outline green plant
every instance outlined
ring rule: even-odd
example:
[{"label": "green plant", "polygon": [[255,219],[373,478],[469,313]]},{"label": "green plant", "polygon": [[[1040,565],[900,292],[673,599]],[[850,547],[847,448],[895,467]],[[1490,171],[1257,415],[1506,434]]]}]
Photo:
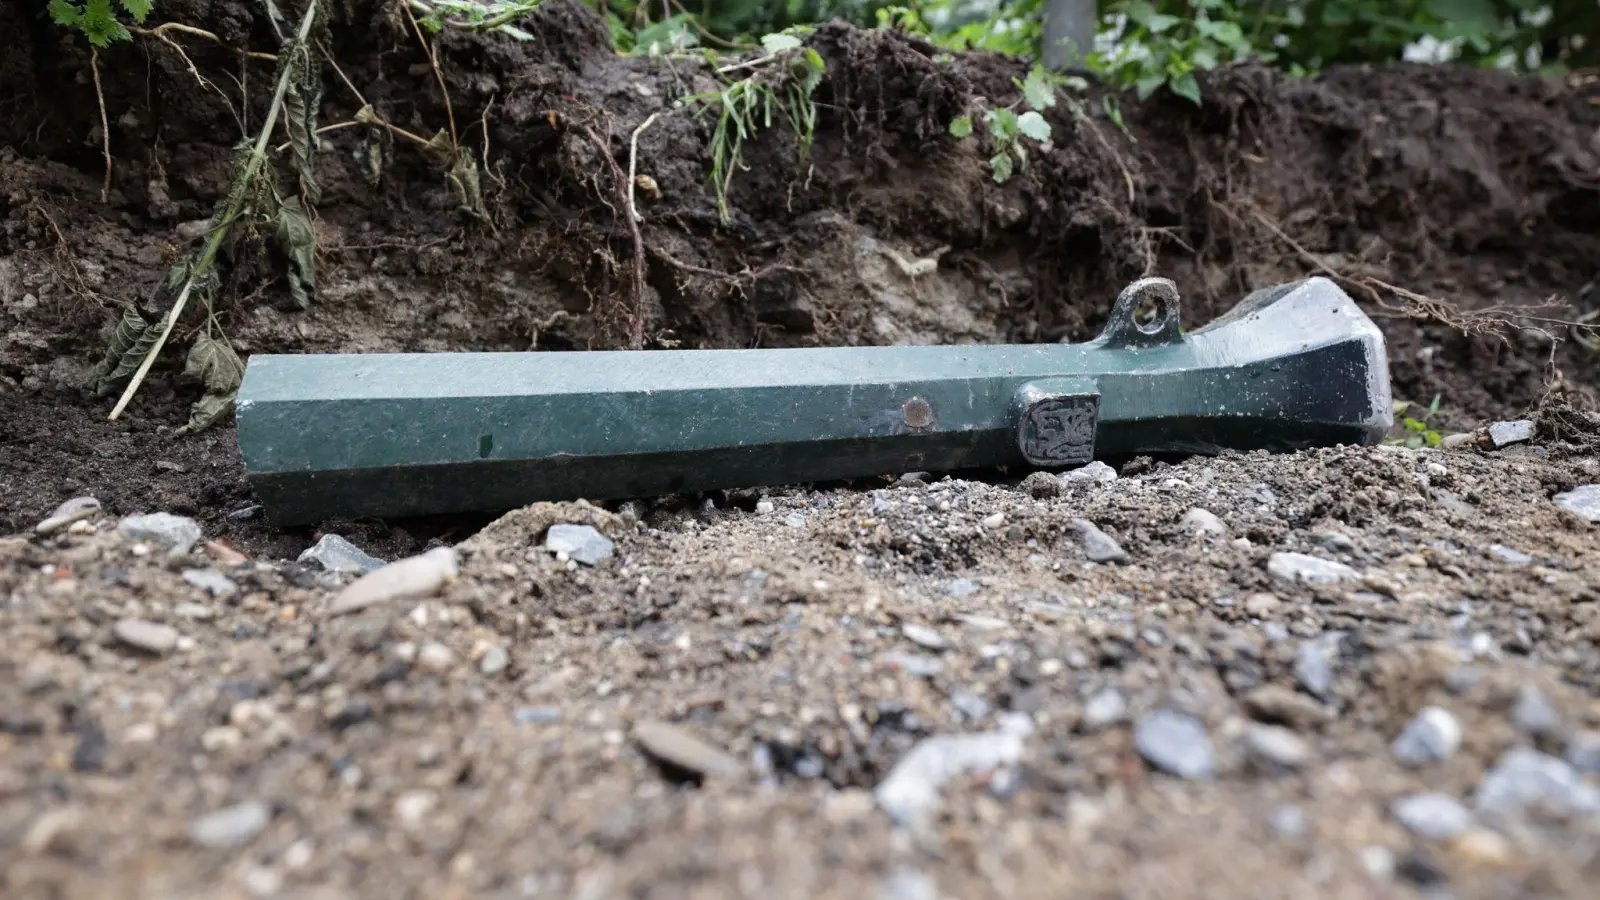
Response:
[{"label": "green plant", "polygon": [[775,112],[786,116],[799,141],[797,162],[805,162],[814,139],[817,111],[813,95],[825,72],[825,62],[814,49],[804,46],[800,35],[805,29],[792,29],[762,37],[765,55],[750,61],[718,68],[719,75],[749,69],[752,74],[727,84],[721,91],[685,97],[684,104],[702,104],[702,109],[717,108],[717,121],[712,138],[712,181],[723,223],[730,221],[726,194],[736,171],[743,169],[743,143],[773,125]]},{"label": "green plant", "polygon": [[699,45],[699,36],[692,26],[696,23],[692,16],[680,13],[652,23],[636,32],[627,34],[619,48],[636,55],[652,57],[684,52]]},{"label": "green plant", "polygon": [[510,24],[534,12],[543,0],[407,0],[408,5],[418,16],[419,26],[436,34],[448,27],[468,31],[501,33],[518,40],[531,41],[534,36]]},{"label": "green plant", "polygon": [[[1200,103],[1200,91],[1195,72],[1211,70],[1222,64],[1252,57],[1271,62],[1275,54],[1268,48],[1256,46],[1245,32],[1245,7],[1223,0],[1194,0],[1186,5],[1193,11],[1188,17],[1164,12],[1146,0],[1120,0],[1111,5],[1112,14],[1123,16],[1123,28],[1113,36],[1112,49],[1089,54],[1087,64],[1117,86],[1133,88],[1141,101],[1163,86],[1196,104]],[[1253,25],[1259,29],[1273,19],[1266,12],[1256,11]]]},{"label": "green plant", "polygon": [[[1600,5],[1590,0],[1213,0],[1209,3],[1186,0],[1101,0],[1103,43],[1115,48],[1089,67],[1120,72],[1130,87],[1146,76],[1155,89],[1166,83],[1193,97],[1189,76],[1206,68],[1210,59],[1266,58],[1294,75],[1314,73],[1331,65],[1393,61],[1431,47],[1440,57],[1463,63],[1556,73],[1600,65]],[[621,50],[632,35],[660,18],[680,16],[706,42],[747,37],[838,17],[862,26],[903,31],[952,51],[980,50],[1036,59],[1042,55],[1044,0],[731,0],[719,3],[640,0],[586,0],[607,15]],[[1145,27],[1134,18],[1152,19],[1160,28]]]},{"label": "green plant", "polygon": [[[1025,168],[1028,160],[1025,137],[1043,145],[1052,138],[1052,128],[1041,112],[1056,105],[1058,89],[1066,85],[1085,86],[1081,79],[1054,73],[1035,65],[1023,81],[1012,80],[1022,94],[1018,100],[1007,106],[984,110],[982,115],[994,144],[994,153],[989,163],[994,180],[1001,185],[1010,179],[1018,167]],[[949,126],[950,135],[958,139],[969,137],[973,131],[973,120],[969,114],[953,119]],[[1015,110],[1020,104],[1028,108],[1019,115]]]},{"label": "green plant", "polygon": [[1428,43],[1440,58],[1471,64],[1555,73],[1600,62],[1600,43],[1593,39],[1600,31],[1600,6],[1588,0],[1305,0],[1275,4],[1283,8],[1279,53],[1283,63],[1309,72],[1333,65],[1400,59],[1410,49]]},{"label": "green plant", "polygon": [[[1014,0],[992,4],[977,3],[966,0],[931,0],[914,4],[916,21],[923,24],[926,38],[948,50],[963,51],[972,50],[994,52],[1012,56],[1037,56],[1043,36],[1044,0]],[[942,23],[935,27],[925,24],[936,21]]]},{"label": "green plant", "polygon": [[918,9],[911,7],[894,5],[880,8],[875,11],[876,27],[880,29],[896,30],[925,37],[932,37],[932,30],[923,19]]},{"label": "green plant", "polygon": [[174,265],[146,308],[134,302],[125,309],[104,358],[91,375],[90,387],[102,395],[125,383],[124,391],[109,417],[115,420],[127,407],[194,297],[206,313],[202,331],[189,351],[185,372],[203,383],[206,393],[194,406],[184,431],[201,431],[231,411],[244,366],[223,336],[213,301],[222,284],[216,265],[230,237],[242,232],[248,236],[272,236],[286,259],[291,294],[302,308],[311,305],[315,290],[315,238],[309,216],[300,196],[281,191],[274,168],[267,160],[269,142],[281,114],[286,121],[302,194],[314,200],[321,192],[312,176],[311,157],[315,149],[316,113],[321,87],[310,38],[318,7],[318,0],[309,0],[298,31],[279,51],[275,92],[256,140],[239,148],[229,193],[216,209],[204,244]]},{"label": "green plant", "polygon": [[[1403,417],[1400,425],[1407,433],[1402,437],[1389,439],[1386,443],[1404,446],[1411,449],[1419,449],[1423,447],[1436,447],[1441,443],[1444,436],[1442,432],[1432,426],[1432,419],[1439,413],[1441,397],[1437,393],[1420,419],[1410,416]],[[1394,414],[1401,417],[1412,405],[1409,401],[1395,401],[1393,408]]]},{"label": "green plant", "polygon": [[[111,0],[51,0],[48,10],[55,24],[81,32],[95,48],[104,48],[117,41],[130,40],[132,36],[125,24],[120,20]],[[134,23],[143,24],[152,11],[154,0],[117,0],[117,5]]]}]

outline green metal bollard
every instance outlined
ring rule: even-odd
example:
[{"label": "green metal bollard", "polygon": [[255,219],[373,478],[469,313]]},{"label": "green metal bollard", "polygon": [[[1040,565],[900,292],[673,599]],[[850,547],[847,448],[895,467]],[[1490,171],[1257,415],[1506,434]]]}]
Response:
[{"label": "green metal bollard", "polygon": [[1145,453],[1191,453],[1377,443],[1392,424],[1389,375],[1382,334],[1335,283],[1318,277],[1255,292],[1216,322],[1186,334],[1180,329],[1178,292],[1168,279],[1142,279],[1123,290],[1101,335],[1084,344],[824,348],[816,349],[313,355],[256,355],[249,360],[237,403],[237,431],[247,477],[273,521],[289,526],[337,517],[389,517],[512,509],[538,500],[615,499],[714,489],[805,483],[922,470],[1079,466],[1097,457]]}]

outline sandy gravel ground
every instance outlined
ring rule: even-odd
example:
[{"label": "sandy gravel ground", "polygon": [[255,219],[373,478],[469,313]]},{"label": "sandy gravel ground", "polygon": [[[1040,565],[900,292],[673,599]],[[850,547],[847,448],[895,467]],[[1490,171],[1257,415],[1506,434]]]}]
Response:
[{"label": "sandy gravel ground", "polygon": [[531,897],[885,897],[1589,897],[1600,874],[1599,531],[1579,513],[1584,485],[1600,482],[1600,459],[1555,446],[1417,451],[1386,447],[1126,464],[1119,475],[990,484],[908,476],[875,490],[724,495],[708,504],[538,504],[364,579],[295,560],[249,560],[182,519],[88,517],[0,543],[0,865],[6,897]]}]

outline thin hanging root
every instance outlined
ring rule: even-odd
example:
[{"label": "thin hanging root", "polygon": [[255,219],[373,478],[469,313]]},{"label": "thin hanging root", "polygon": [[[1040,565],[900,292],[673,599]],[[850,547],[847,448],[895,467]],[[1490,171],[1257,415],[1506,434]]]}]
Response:
[{"label": "thin hanging root", "polygon": [[[350,120],[317,128],[315,134],[320,135],[353,128],[375,126],[381,128],[398,137],[403,138],[423,147],[429,146],[430,142],[425,138],[382,120],[376,120],[371,123],[359,120]],[[292,148],[292,142],[285,142],[273,148],[274,153],[281,154]]]},{"label": "thin hanging root", "polygon": [[656,121],[660,113],[652,113],[643,123],[636,128],[632,134],[630,142],[630,154],[627,182],[627,206],[630,214],[635,222],[642,221],[642,217],[638,214],[635,201],[636,167],[638,151],[638,143],[640,135]]},{"label": "thin hanging root", "polygon": [[446,84],[438,64],[434,46],[429,45],[409,5],[402,6],[429,61],[438,82],[446,109],[450,132],[452,152],[459,153],[459,140],[453,113],[453,107]]},{"label": "thin hanging root", "polygon": [[[237,204],[243,202],[242,192],[239,199],[221,218],[209,237],[206,245],[164,321],[161,333],[134,374],[108,419],[115,421],[130,403],[171,334],[183,312],[197,279],[209,271],[239,211]],[[239,177],[245,184],[251,181],[267,156],[269,141],[283,106],[293,68],[284,65],[274,96],[255,146]],[[317,0],[309,0],[298,34],[298,40],[303,45],[307,39],[317,11]]]},{"label": "thin hanging root", "polygon": [[[369,124],[385,129],[392,135],[406,139],[423,147],[427,147],[431,142],[425,138],[394,125],[381,117],[373,106],[342,70],[336,59],[323,43],[319,41],[317,45],[324,57],[340,79],[361,104],[362,111],[370,114],[370,122],[363,120],[362,113],[358,113],[357,119],[320,128],[318,134]],[[286,143],[274,149],[280,154],[289,148],[290,144]]]},{"label": "thin hanging root", "polygon": [[101,204],[108,204],[112,178],[112,157],[110,147],[109,128],[105,102],[98,65],[98,48],[91,52],[91,66],[97,98],[102,129],[102,139],[105,164],[105,172],[101,196]]},{"label": "thin hanging root", "polygon": [[225,93],[202,75],[181,44],[170,38],[164,30],[157,29],[148,33],[153,38],[169,46],[183,62],[189,73],[203,89],[215,92],[223,101],[240,126],[241,133],[245,133],[246,129],[244,120]]},{"label": "thin hanging root", "polygon": [[[169,22],[151,29],[130,26],[129,31],[135,35],[155,37],[171,43],[167,33],[180,33],[206,39],[223,47],[229,47],[220,37],[213,33],[202,29],[178,23]],[[276,63],[277,57],[273,54],[251,51],[238,51],[246,58]]]},{"label": "thin hanging root", "polygon": [[[1507,332],[1523,327],[1519,321],[1545,326],[1594,329],[1585,322],[1532,314],[1531,309],[1549,309],[1555,304],[1548,302],[1543,306],[1524,309],[1509,309],[1498,307],[1476,310],[1464,310],[1450,302],[1412,291],[1371,276],[1352,277],[1339,272],[1290,236],[1258,208],[1251,206],[1250,211],[1259,224],[1290,247],[1307,262],[1331,279],[1363,290],[1376,306],[1407,316],[1432,320],[1468,335],[1497,337],[1504,340]],[[1213,204],[1236,223],[1238,218],[1223,204]],[[1380,291],[1386,291],[1403,301],[1398,306],[1384,298]]]},{"label": "thin hanging root", "polygon": [[643,348],[644,340],[645,253],[643,240],[634,211],[631,194],[631,182],[617,163],[605,140],[588,127],[582,127],[582,133],[595,147],[606,164],[612,177],[617,198],[623,205],[623,217],[627,220],[633,244],[632,272],[633,316],[630,325],[630,348],[637,350]]}]

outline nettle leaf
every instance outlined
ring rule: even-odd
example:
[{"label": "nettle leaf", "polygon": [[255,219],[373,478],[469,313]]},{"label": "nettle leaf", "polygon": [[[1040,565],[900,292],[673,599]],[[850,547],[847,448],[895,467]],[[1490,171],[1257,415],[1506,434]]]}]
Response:
[{"label": "nettle leaf", "polygon": [[313,205],[321,199],[320,187],[315,178],[314,159],[319,108],[322,97],[322,87],[319,70],[308,47],[299,42],[290,42],[280,53],[286,55],[290,73],[284,104],[285,121],[290,135],[295,166],[302,186]]},{"label": "nettle leaf", "polygon": [[1019,131],[1018,116],[1010,110],[1001,108],[990,111],[988,118],[991,134],[997,141],[1006,142],[1013,140]]},{"label": "nettle leaf", "polygon": [[229,393],[237,390],[242,381],[244,365],[235,352],[226,342],[210,335],[202,334],[195,342],[186,360],[184,375],[199,381],[210,391]]},{"label": "nettle leaf", "polygon": [[291,296],[301,309],[310,308],[316,296],[315,257],[315,232],[304,207],[296,195],[283,201],[275,213],[276,239],[288,259],[287,279]]},{"label": "nettle leaf", "polygon": [[192,406],[189,420],[178,433],[196,433],[214,425],[233,410],[237,393],[242,381],[245,366],[234,350],[224,341],[207,334],[202,334],[191,349],[186,361],[184,375],[200,381],[206,387],[202,398]]},{"label": "nettle leaf", "polygon": [[1165,73],[1158,72],[1143,76],[1135,83],[1136,95],[1142,101],[1147,99],[1168,80]]},{"label": "nettle leaf", "polygon": [[1127,4],[1123,12],[1126,17],[1135,24],[1141,26],[1146,26],[1150,18],[1157,15],[1155,7],[1145,0],[1136,0]]},{"label": "nettle leaf", "polygon": [[1170,29],[1181,22],[1179,18],[1170,14],[1155,13],[1146,20],[1144,26],[1153,34],[1159,34]]},{"label": "nettle leaf", "polygon": [[[122,351],[109,371],[100,381],[99,392],[105,394],[116,385],[134,374],[153,350],[162,330],[161,321],[149,322],[137,308],[130,305],[113,339],[113,351],[117,350],[119,342],[130,336],[131,340],[124,341]],[[139,322],[144,322],[143,328],[139,328]],[[125,334],[124,325],[129,329]]]},{"label": "nettle leaf", "polygon": [[474,157],[468,149],[462,148],[447,176],[456,193],[461,208],[479,220],[487,220],[480,181],[478,168]]},{"label": "nettle leaf", "polygon": [[815,49],[807,47],[801,55],[801,64],[804,70],[801,80],[801,87],[808,96],[820,85],[826,67],[825,62],[819,53]]},{"label": "nettle leaf", "polygon": [[689,27],[690,17],[684,14],[677,14],[640,30],[635,38],[634,54],[651,55],[696,46],[699,38]]},{"label": "nettle leaf", "polygon": [[116,41],[131,39],[131,35],[116,18],[109,0],[86,0],[83,13],[76,23],[77,27],[83,32],[93,46],[103,48]]},{"label": "nettle leaf", "polygon": [[1035,66],[1029,73],[1023,85],[1024,97],[1027,103],[1032,109],[1041,110],[1053,107],[1056,102],[1055,89],[1046,76],[1042,68]]},{"label": "nettle leaf", "polygon": [[996,183],[1003,184],[1013,175],[1013,166],[1012,157],[1007,153],[1002,152],[991,158],[989,162],[993,173],[993,177]]},{"label": "nettle leaf", "polygon": [[455,157],[454,146],[447,131],[441,128],[426,145],[420,148],[420,152],[440,165],[453,164]]},{"label": "nettle leaf", "polygon": [[54,23],[63,27],[71,27],[77,25],[84,14],[83,10],[68,0],[51,0],[48,6],[48,10]]},{"label": "nettle leaf", "polygon": [[121,0],[122,5],[135,22],[142,24],[152,11],[153,0]]},{"label": "nettle leaf", "polygon": [[1190,100],[1197,105],[1201,104],[1200,90],[1197,82],[1192,72],[1188,72],[1173,79],[1170,84],[1171,89],[1175,94]]},{"label": "nettle leaf", "polygon": [[[114,330],[104,358],[91,374],[88,388],[103,396],[110,391],[112,386],[112,373],[118,371],[124,360],[149,333],[155,330],[136,304],[129,303]],[[149,340],[152,345],[155,337],[152,333]],[[129,371],[137,368],[137,361]]]},{"label": "nettle leaf", "polygon": [[1047,121],[1036,111],[1027,111],[1017,118],[1018,129],[1023,134],[1037,141],[1042,143],[1050,140],[1052,132],[1051,127]]},{"label": "nettle leaf", "polygon": [[763,48],[768,54],[773,55],[798,48],[803,45],[800,39],[792,35],[776,33],[763,36],[761,40]]},{"label": "nettle leaf", "polygon": [[972,120],[970,116],[961,116],[952,120],[949,126],[949,133],[956,138],[965,138],[971,135],[973,128]]}]

